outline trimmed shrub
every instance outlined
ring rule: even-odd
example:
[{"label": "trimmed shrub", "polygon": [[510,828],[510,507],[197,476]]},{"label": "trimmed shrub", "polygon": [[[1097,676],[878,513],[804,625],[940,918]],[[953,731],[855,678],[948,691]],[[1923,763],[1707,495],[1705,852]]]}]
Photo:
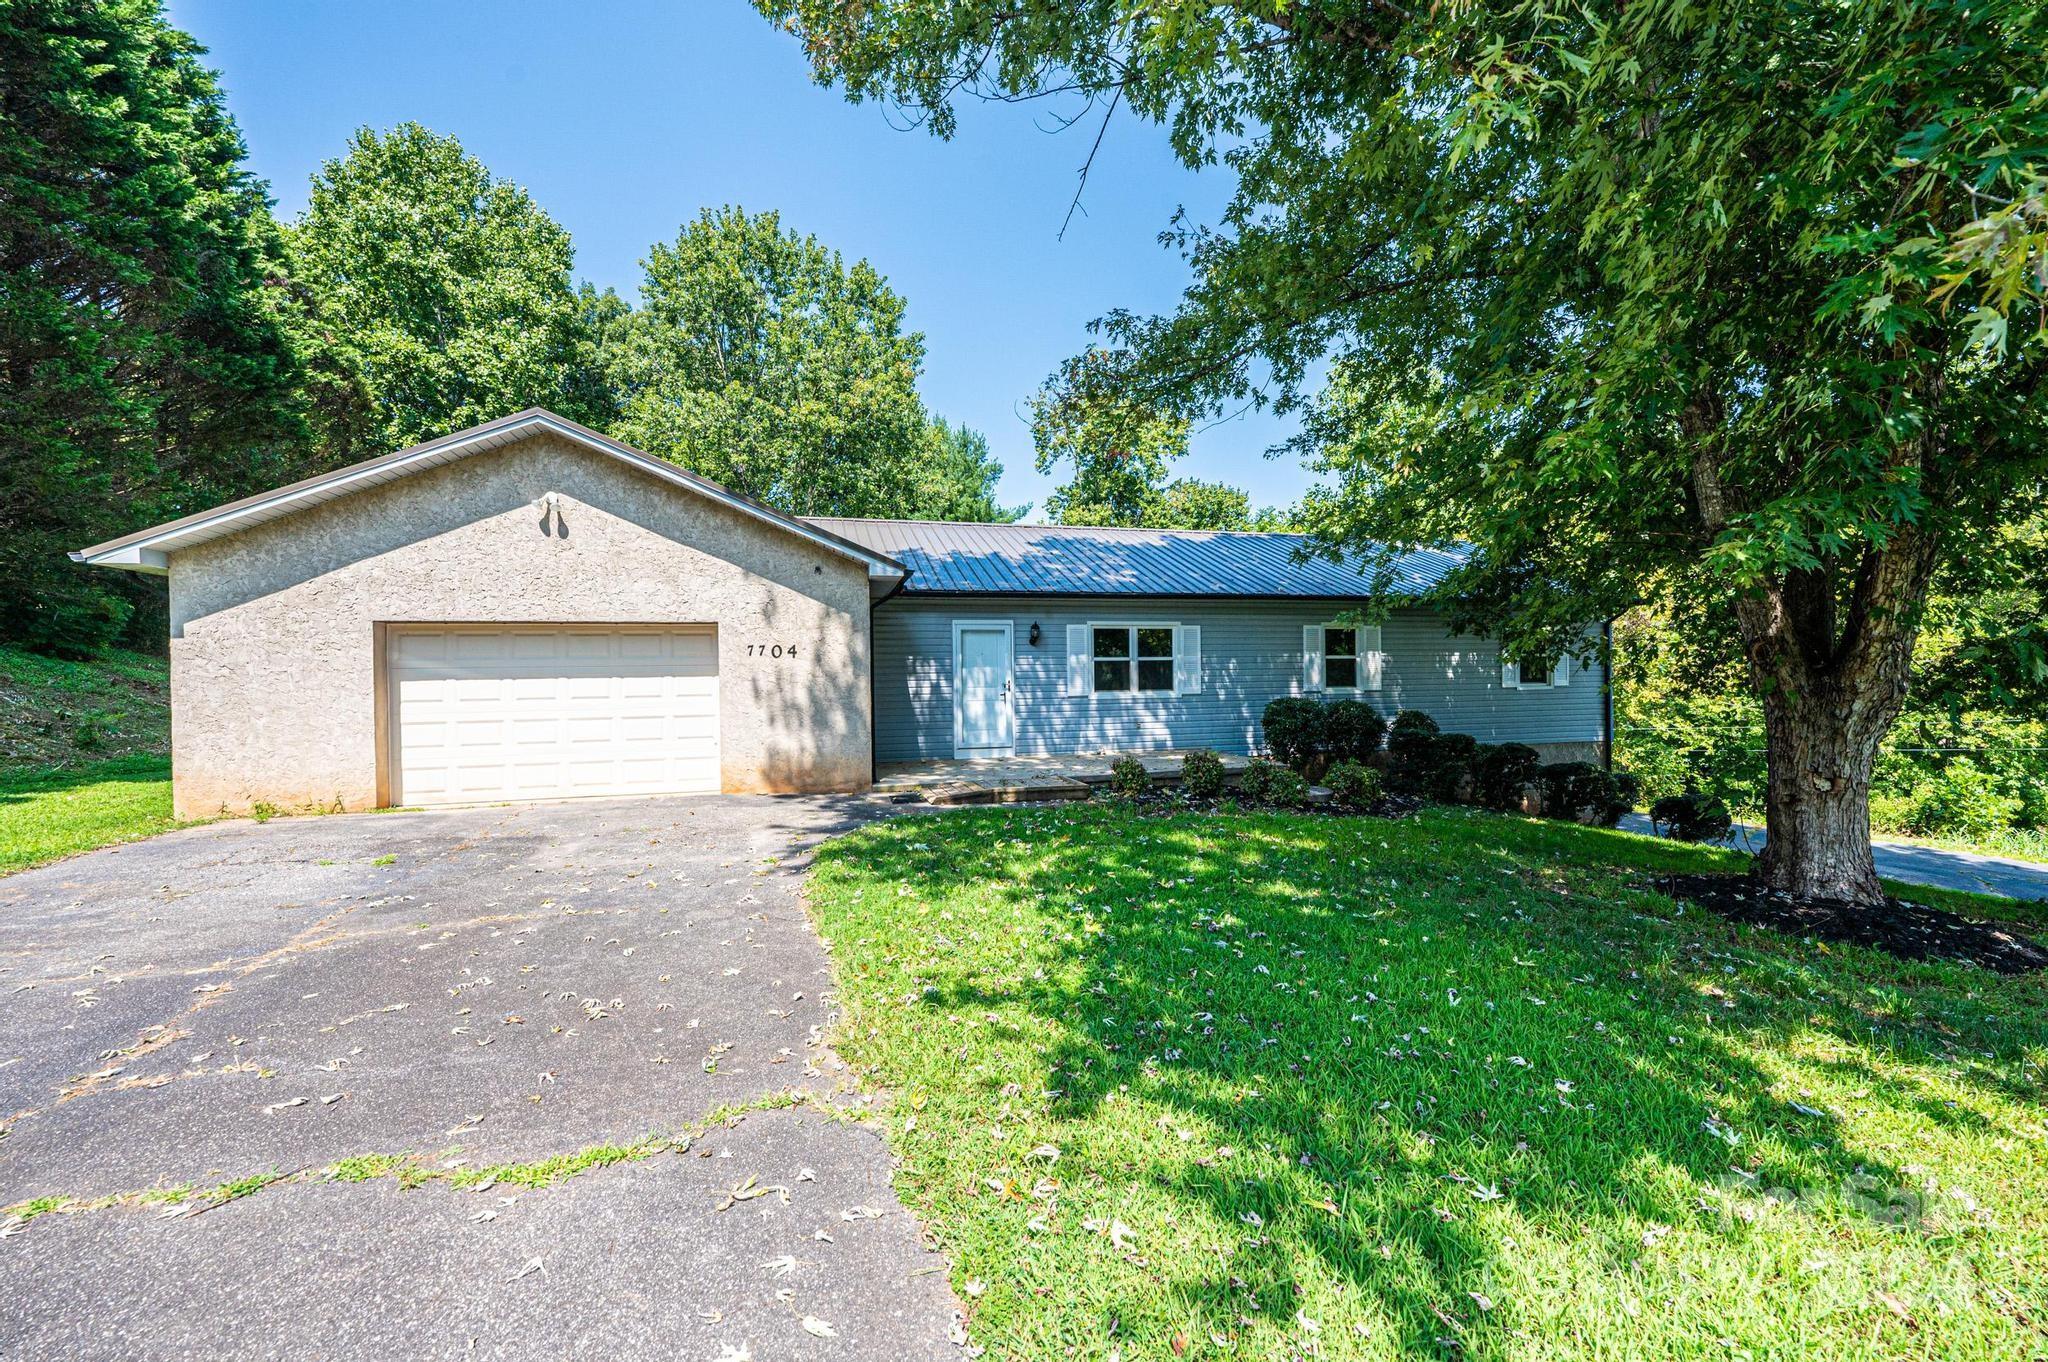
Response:
[{"label": "trimmed shrub", "polygon": [[1335,763],[1326,774],[1323,782],[1331,792],[1332,802],[1340,808],[1359,810],[1369,807],[1380,798],[1382,791],[1382,779],[1379,771],[1359,761],[1348,760]]},{"label": "trimmed shrub", "polygon": [[1151,777],[1143,763],[1134,756],[1126,755],[1118,758],[1110,768],[1110,786],[1113,793],[1126,798],[1136,798],[1150,788]]},{"label": "trimmed shrub", "polygon": [[1689,842],[1716,842],[1726,838],[1732,828],[1732,819],[1726,806],[1721,800],[1696,790],[1690,790],[1685,793],[1657,800],[1648,812],[1654,826],[1662,835]]},{"label": "trimmed shrub", "polygon": [[1238,790],[1248,802],[1264,805],[1274,803],[1274,791],[1283,777],[1297,775],[1278,762],[1262,758],[1255,758],[1248,762],[1240,776]]},{"label": "trimmed shrub", "polygon": [[1424,711],[1404,710],[1397,714],[1387,732],[1386,747],[1389,757],[1390,783],[1397,789],[1416,790],[1424,788],[1430,772],[1437,766],[1436,751],[1441,732],[1435,720]]},{"label": "trimmed shrub", "polygon": [[1298,809],[1306,805],[1309,799],[1310,784],[1302,774],[1281,766],[1273,779],[1265,802],[1276,808]]},{"label": "trimmed shrub", "polygon": [[1474,762],[1479,801],[1490,808],[1506,811],[1520,808],[1523,788],[1534,780],[1540,761],[1538,753],[1529,745],[1509,742],[1482,750]]},{"label": "trimmed shrub", "polygon": [[1541,766],[1535,774],[1542,795],[1546,816],[1608,827],[1614,826],[1631,805],[1623,796],[1617,779],[1606,770],[1585,762],[1567,762]]},{"label": "trimmed shrub", "polygon": [[1480,745],[1472,735],[1461,733],[1447,733],[1439,736],[1433,747],[1433,753],[1437,763],[1454,762],[1471,763],[1477,758]]},{"label": "trimmed shrub", "polygon": [[1268,703],[1261,716],[1267,747],[1279,761],[1298,770],[1306,767],[1320,752],[1324,743],[1325,721],[1324,706],[1313,700],[1296,697],[1279,697]]},{"label": "trimmed shrub", "polygon": [[1267,803],[1276,774],[1285,769],[1279,762],[1264,758],[1252,758],[1240,774],[1237,790],[1247,802],[1258,804]]},{"label": "trimmed shrub", "polygon": [[1476,763],[1481,747],[1470,734],[1448,733],[1439,736],[1429,751],[1433,763],[1413,784],[1414,789],[1432,799],[1448,803],[1469,803],[1477,800]]},{"label": "trimmed shrub", "polygon": [[1225,766],[1219,754],[1206,748],[1188,752],[1184,759],[1182,773],[1182,789],[1190,798],[1211,799],[1221,796],[1225,785]]},{"label": "trimmed shrub", "polygon": [[1359,700],[1339,700],[1322,706],[1322,751],[1334,762],[1362,762],[1379,753],[1386,731],[1386,722],[1371,705]]}]

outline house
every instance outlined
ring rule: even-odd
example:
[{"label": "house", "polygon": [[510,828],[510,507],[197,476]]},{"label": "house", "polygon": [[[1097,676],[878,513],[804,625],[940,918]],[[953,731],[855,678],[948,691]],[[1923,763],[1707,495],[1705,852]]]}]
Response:
[{"label": "house", "polygon": [[[79,562],[169,576],[175,807],[186,817],[267,805],[352,808],[655,793],[859,791],[885,761],[1200,746],[1240,753],[1259,749],[1261,709],[1276,695],[1356,696],[1385,712],[1421,707],[1448,729],[1534,744],[1554,759],[1603,753],[1604,686],[1562,662],[1547,673],[1503,663],[1490,641],[1451,636],[1428,609],[1395,608],[1380,626],[1354,627],[1364,579],[1328,559],[1297,560],[1295,536],[794,518],[538,408],[79,551]],[[1443,553],[1415,552],[1397,564],[1397,590],[1425,590],[1455,563]]]}]

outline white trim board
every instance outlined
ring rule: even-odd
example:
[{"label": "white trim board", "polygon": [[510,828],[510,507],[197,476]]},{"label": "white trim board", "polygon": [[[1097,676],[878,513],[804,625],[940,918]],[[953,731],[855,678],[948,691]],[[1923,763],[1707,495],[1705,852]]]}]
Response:
[{"label": "white trim board", "polygon": [[498,449],[543,432],[558,436],[865,565],[871,578],[901,582],[909,571],[891,558],[727,490],[682,468],[537,407],[294,484],[246,498],[72,553],[75,562],[159,574],[167,571],[167,554],[477,453]]}]

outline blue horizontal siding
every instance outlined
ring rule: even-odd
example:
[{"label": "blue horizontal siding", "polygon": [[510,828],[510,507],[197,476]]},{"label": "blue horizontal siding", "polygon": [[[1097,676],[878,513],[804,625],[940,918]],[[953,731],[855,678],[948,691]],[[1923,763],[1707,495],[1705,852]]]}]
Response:
[{"label": "blue horizontal siding", "polygon": [[[1029,755],[1202,746],[1230,753],[1256,752],[1262,743],[1259,716],[1271,698],[1302,693],[1301,627],[1330,622],[1342,607],[1312,603],[898,598],[877,608],[874,631],[876,752],[881,762],[953,757],[952,629],[957,620],[1008,620],[1014,625],[1017,753]],[[1413,609],[1394,612],[1383,627],[1383,689],[1358,695],[1386,714],[1413,707],[1430,713],[1446,731],[1466,732],[1486,742],[1595,742],[1601,738],[1603,709],[1598,670],[1576,668],[1566,687],[1525,691],[1502,688],[1498,647],[1490,640],[1449,635],[1433,611]],[[1065,697],[1065,629],[1070,623],[1185,623],[1202,629],[1203,690],[1193,695],[1117,694]],[[1027,642],[1034,621],[1042,631],[1036,647]]]}]

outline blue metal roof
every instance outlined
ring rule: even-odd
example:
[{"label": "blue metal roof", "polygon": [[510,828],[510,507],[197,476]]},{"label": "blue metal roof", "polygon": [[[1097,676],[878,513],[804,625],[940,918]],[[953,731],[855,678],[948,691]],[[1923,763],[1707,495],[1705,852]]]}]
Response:
[{"label": "blue metal roof", "polygon": [[[1369,562],[1364,555],[1342,563],[1320,556],[1302,557],[1309,540],[1296,534],[882,520],[809,517],[818,528],[894,559],[912,570],[906,593],[941,593],[1346,598],[1370,595]],[[1463,556],[1429,548],[1398,554],[1392,565],[1389,594],[1420,594],[1438,585]]]}]

